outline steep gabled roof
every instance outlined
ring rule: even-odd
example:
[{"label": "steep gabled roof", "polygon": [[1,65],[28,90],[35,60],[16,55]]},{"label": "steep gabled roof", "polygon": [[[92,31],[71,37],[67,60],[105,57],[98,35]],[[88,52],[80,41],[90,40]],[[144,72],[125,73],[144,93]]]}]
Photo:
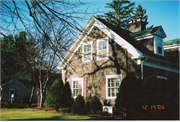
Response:
[{"label": "steep gabled roof", "polygon": [[157,26],[157,27],[145,29],[145,30],[132,33],[130,33],[131,38],[132,37],[135,37],[145,35],[156,32],[159,28],[160,27],[162,26]]},{"label": "steep gabled roof", "polygon": [[[58,66],[60,68],[64,67],[74,54],[82,43],[83,41],[83,39],[85,39],[88,33],[89,32],[90,32],[94,25],[95,26],[96,26],[108,36],[116,41],[119,45],[128,50],[129,53],[131,54],[135,57],[139,57],[150,56],[164,60],[166,58],[155,54],[146,48],[140,45],[134,38],[134,37],[139,36],[150,34],[159,34],[162,36],[166,36],[161,26],[159,26],[152,28],[146,29],[146,30],[134,33],[131,32],[118,27],[107,22],[103,19],[99,18],[93,16],[89,21],[87,25],[85,26],[84,30],[78,37],[68,51],[65,56],[65,58],[63,61],[62,60]],[[135,56],[133,55],[137,55]]]},{"label": "steep gabled roof", "polygon": [[1,87],[2,87],[12,82],[16,82],[22,86],[22,87],[26,88],[23,84],[16,79],[12,79],[7,82],[1,85]]}]

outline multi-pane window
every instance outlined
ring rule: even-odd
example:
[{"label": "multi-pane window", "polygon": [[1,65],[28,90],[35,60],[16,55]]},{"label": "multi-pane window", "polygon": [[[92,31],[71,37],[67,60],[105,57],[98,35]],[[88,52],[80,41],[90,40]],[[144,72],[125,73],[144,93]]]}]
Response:
[{"label": "multi-pane window", "polygon": [[119,91],[119,87],[121,83],[122,79],[121,80],[122,76],[123,75],[117,74],[115,75],[106,75],[106,98],[111,99],[115,99]]},{"label": "multi-pane window", "polygon": [[73,97],[77,97],[77,95],[81,94],[82,96],[82,86],[83,86],[82,82],[83,82],[82,78],[78,78],[80,79],[74,79],[73,82]]},{"label": "multi-pane window", "polygon": [[106,59],[108,58],[108,41],[105,39],[100,39],[98,40],[97,41],[97,60]]},{"label": "multi-pane window", "polygon": [[108,81],[108,89],[107,87],[108,91],[108,97],[116,97],[117,95],[120,83],[120,78],[109,78]]},{"label": "multi-pane window", "polygon": [[84,48],[84,61],[91,60],[91,45],[85,45]]},{"label": "multi-pane window", "polygon": [[162,39],[161,41],[158,37],[157,40],[157,44],[156,42],[157,46],[157,53],[162,54]]},{"label": "multi-pane window", "polygon": [[92,43],[93,45],[92,40],[91,42],[83,43],[83,56],[82,60],[83,62],[87,62],[92,60],[92,49],[93,51],[92,47]]}]

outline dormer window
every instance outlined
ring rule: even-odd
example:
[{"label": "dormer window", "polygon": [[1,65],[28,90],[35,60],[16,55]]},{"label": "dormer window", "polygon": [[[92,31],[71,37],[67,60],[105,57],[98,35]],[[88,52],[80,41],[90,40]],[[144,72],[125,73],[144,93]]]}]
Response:
[{"label": "dormer window", "polygon": [[109,59],[108,58],[108,42],[107,38],[103,38],[105,39],[98,39],[97,42],[97,60]]},{"label": "dormer window", "polygon": [[92,60],[92,52],[93,48],[92,50],[92,43],[93,45],[92,40],[91,42],[83,43],[82,51],[83,53],[83,59],[82,57],[83,62],[88,62]]},{"label": "dormer window", "polygon": [[162,38],[159,37],[155,37],[155,48],[154,46],[155,50],[154,49],[155,53],[156,54],[163,56],[164,56],[163,42]]}]

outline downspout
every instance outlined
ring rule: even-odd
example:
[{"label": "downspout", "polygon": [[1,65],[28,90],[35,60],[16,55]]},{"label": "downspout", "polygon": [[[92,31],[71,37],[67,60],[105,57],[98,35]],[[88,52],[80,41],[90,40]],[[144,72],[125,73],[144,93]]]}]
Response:
[{"label": "downspout", "polygon": [[141,62],[141,78],[143,81],[143,63],[149,59],[145,58],[147,59]]}]

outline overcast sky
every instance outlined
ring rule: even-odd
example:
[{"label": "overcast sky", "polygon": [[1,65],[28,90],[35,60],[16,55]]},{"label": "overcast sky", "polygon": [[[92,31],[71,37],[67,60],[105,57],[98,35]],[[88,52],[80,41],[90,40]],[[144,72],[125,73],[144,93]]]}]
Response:
[{"label": "overcast sky", "polygon": [[[180,9],[179,8],[180,4],[179,0],[161,0],[159,1],[155,0],[151,0],[147,1],[147,0],[142,1],[138,0],[134,0],[136,8],[139,4],[147,11],[149,25],[148,23],[147,27],[149,27],[152,25],[157,26],[161,25],[163,28],[167,36],[164,40],[169,40],[173,39],[180,38],[180,33],[179,28],[180,30],[180,23],[179,25],[180,18],[179,14]],[[90,3],[89,10],[90,11],[95,11],[98,7],[100,11],[103,11],[106,12],[110,10],[104,6],[106,6],[106,3],[109,3],[113,1],[111,0],[82,0],[83,2]]]}]

